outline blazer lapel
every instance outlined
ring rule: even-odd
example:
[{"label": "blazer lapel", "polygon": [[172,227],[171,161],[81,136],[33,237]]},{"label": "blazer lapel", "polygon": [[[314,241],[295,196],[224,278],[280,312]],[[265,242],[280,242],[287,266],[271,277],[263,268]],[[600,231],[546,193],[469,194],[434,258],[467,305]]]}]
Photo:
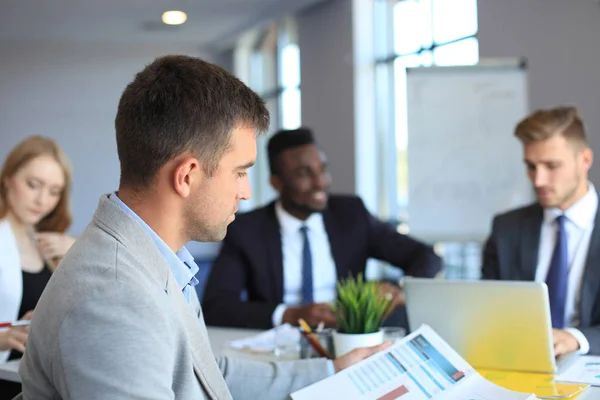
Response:
[{"label": "blazer lapel", "polygon": [[523,221],[522,230],[522,235],[520,243],[520,256],[519,261],[520,263],[518,269],[510,278],[514,280],[520,280],[531,281],[535,280],[535,273],[537,266],[541,225],[543,216],[543,209],[540,207],[535,207],[525,220]]},{"label": "blazer lapel", "polygon": [[184,324],[188,338],[193,358],[194,370],[205,391],[210,398],[215,400],[232,399],[224,379],[222,373],[217,364],[211,348],[202,313],[198,316],[187,302],[180,289],[172,276],[168,277],[166,292],[174,301],[178,313]]},{"label": "blazer lapel", "polygon": [[591,235],[581,289],[580,312],[580,325],[584,327],[589,326],[592,315],[593,307],[596,302],[600,286],[600,215],[597,211],[594,228]]},{"label": "blazer lapel", "polygon": [[271,289],[274,299],[281,303],[283,300],[284,291],[283,286],[283,260],[281,236],[279,223],[275,211],[275,201],[267,206],[265,211],[267,214],[266,223],[263,230],[264,234],[263,242],[266,244],[266,256],[265,265],[268,265],[272,285]]},{"label": "blazer lapel", "polygon": [[173,302],[176,310],[184,325],[192,355],[194,366],[194,370],[207,395],[213,400],[232,399],[212,352],[202,315],[198,316],[187,302],[170,271],[167,263],[142,227],[115,204],[107,196],[103,196],[94,217],[101,225],[111,227],[111,234],[118,233],[115,237],[139,257],[140,263],[146,267],[145,272],[154,279],[165,291]]}]

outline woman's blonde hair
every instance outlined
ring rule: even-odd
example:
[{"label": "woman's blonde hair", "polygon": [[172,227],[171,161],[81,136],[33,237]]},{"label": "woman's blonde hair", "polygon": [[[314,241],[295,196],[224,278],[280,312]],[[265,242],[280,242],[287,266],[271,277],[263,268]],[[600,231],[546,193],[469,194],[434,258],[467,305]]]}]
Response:
[{"label": "woman's blonde hair", "polygon": [[60,199],[55,208],[36,225],[36,231],[50,231],[64,233],[70,225],[72,220],[69,203],[72,179],[72,172],[70,163],[61,148],[51,139],[40,136],[32,136],[19,143],[8,155],[0,173],[0,219],[5,217],[9,210],[7,198],[7,189],[5,185],[7,178],[13,177],[17,172],[31,160],[40,156],[47,155],[52,157],[62,168],[64,173],[65,183]]}]

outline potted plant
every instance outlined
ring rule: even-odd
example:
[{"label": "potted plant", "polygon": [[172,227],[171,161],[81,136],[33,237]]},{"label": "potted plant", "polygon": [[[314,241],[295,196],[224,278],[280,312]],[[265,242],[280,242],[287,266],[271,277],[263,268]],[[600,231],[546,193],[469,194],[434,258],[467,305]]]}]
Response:
[{"label": "potted plant", "polygon": [[383,321],[387,316],[390,304],[390,300],[380,292],[380,286],[375,282],[366,281],[360,273],[356,278],[350,277],[337,283],[338,295],[335,310],[337,321],[337,330],[333,334],[335,351],[337,357],[345,354],[355,348],[382,344],[384,336],[381,327]]}]

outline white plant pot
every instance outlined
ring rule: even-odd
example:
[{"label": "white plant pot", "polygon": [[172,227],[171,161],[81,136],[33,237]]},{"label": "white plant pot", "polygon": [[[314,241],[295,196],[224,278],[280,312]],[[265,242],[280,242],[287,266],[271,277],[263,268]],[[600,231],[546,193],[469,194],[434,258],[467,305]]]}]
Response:
[{"label": "white plant pot", "polygon": [[363,347],[367,347],[382,344],[384,340],[384,332],[381,330],[377,332],[365,334],[354,334],[340,333],[336,331],[333,332],[333,339],[336,356],[337,358],[347,353],[356,348]]}]

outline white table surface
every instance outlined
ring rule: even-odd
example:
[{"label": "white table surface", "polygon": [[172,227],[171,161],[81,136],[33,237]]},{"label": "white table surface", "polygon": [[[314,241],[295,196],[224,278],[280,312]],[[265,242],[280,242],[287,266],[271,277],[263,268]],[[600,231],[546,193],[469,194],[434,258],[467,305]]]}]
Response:
[{"label": "white table surface", "polygon": [[[259,355],[247,353],[230,348],[227,345],[230,341],[251,336],[259,333],[262,331],[227,328],[219,328],[209,327],[208,332],[211,346],[216,357],[223,356],[243,357],[255,360],[272,361],[274,356],[268,355]],[[20,382],[20,378],[18,374],[18,369],[19,361],[15,360],[4,364],[0,364],[0,379]],[[577,400],[596,400],[600,399],[600,387],[590,387],[586,392],[577,398]]]},{"label": "white table surface", "polygon": [[273,361],[275,356],[271,355],[261,355],[249,353],[234,349],[228,346],[228,343],[234,340],[250,337],[258,334],[264,331],[230,328],[226,328],[208,327],[208,333],[213,353],[216,357],[225,356],[249,358],[254,360]]},{"label": "white table surface", "polygon": [[20,382],[20,377],[18,373],[19,360],[13,360],[6,363],[0,365],[0,379],[10,381],[16,382]]}]

